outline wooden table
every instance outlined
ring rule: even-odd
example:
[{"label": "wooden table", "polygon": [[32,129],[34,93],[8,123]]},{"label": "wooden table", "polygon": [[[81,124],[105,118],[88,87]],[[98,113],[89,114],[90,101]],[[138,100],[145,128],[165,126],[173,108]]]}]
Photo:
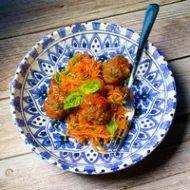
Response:
[{"label": "wooden table", "polygon": [[178,93],[178,100],[177,113],[169,133],[161,145],[148,157],[140,163],[130,168],[117,173],[100,176],[85,176],[63,171],[39,159],[24,143],[14,127],[9,108],[9,92],[11,81],[18,64],[22,58],[32,46],[44,36],[60,27],[72,24],[76,22],[83,22],[97,20],[104,22],[116,23],[134,30],[140,32],[146,7],[150,1],[146,0],[74,0],[19,0],[15,1],[11,0],[2,0],[0,3],[0,189],[7,190],[37,190],[44,189],[53,190],[57,189],[86,190],[110,189],[127,190],[156,190],[161,189],[166,190],[189,190],[190,188],[190,80],[190,0],[155,0],[160,6],[160,11],[156,22],[150,37],[150,39],[163,53],[171,66],[173,70],[177,85]]}]

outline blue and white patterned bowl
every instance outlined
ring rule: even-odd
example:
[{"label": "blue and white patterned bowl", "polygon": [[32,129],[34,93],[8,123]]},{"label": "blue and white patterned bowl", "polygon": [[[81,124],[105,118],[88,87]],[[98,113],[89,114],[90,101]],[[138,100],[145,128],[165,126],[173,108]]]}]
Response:
[{"label": "blue and white patterned bowl", "polygon": [[176,107],[176,89],[174,80],[171,69],[158,50],[148,41],[142,57],[137,73],[137,78],[133,87],[135,93],[136,111],[134,123],[126,140],[125,144],[120,153],[101,154],[94,151],[89,142],[87,146],[80,145],[71,138],[68,141],[65,137],[66,123],[49,119],[44,112],[42,106],[47,95],[46,91],[50,84],[50,77],[57,71],[62,70],[70,57],[77,52],[85,52],[89,54],[97,60],[102,61],[109,59],[117,54],[121,54],[127,57],[132,64],[136,53],[139,39],[139,35],[133,31],[114,24],[107,24],[99,22],[91,22],[87,23],[80,23],[59,29],[43,39],[39,42],[28,52],[19,65],[14,77],[12,84],[11,95],[11,109],[15,125],[24,140],[32,149],[36,153],[43,159],[65,170],[85,174],[99,174],[117,171],[130,166],[138,162],[148,155],[160,144],[167,132],[173,119]]}]

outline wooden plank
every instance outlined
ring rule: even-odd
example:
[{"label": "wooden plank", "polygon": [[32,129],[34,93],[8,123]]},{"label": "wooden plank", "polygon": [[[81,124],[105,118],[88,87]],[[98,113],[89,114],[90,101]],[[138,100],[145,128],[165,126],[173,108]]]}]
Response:
[{"label": "wooden plank", "polygon": [[[5,1],[1,2],[0,7],[1,11],[0,15],[1,21],[0,38],[5,38],[24,34],[34,32],[60,27],[78,22],[85,22],[91,20],[98,19],[120,14],[126,13],[143,9],[151,2],[148,0],[136,0],[135,2],[132,0],[116,0],[106,0],[108,1],[100,0],[93,1],[91,0],[84,0],[80,1],[74,0],[64,0],[66,1],[58,0],[40,0],[36,1],[24,0],[20,0],[16,1]],[[153,2],[163,5],[183,1],[181,0],[156,0]]]},{"label": "wooden plank", "polygon": [[[21,154],[23,154],[31,152],[31,150],[26,146],[21,138],[17,132],[10,114],[9,101],[10,100],[1,100],[0,103],[0,114],[1,112],[0,119],[0,151],[0,160],[3,159],[10,157],[17,156]],[[190,138],[190,115],[184,115],[175,118],[172,126],[167,136],[159,148],[163,148],[168,146],[172,146],[173,144],[177,144],[181,142],[186,141]]]},{"label": "wooden plank", "polygon": [[0,160],[7,157],[23,154],[31,152],[30,148],[24,144],[24,142],[17,132],[16,128],[13,124],[13,122],[10,111],[9,104],[9,100],[3,100],[1,101],[0,102],[0,144]]},{"label": "wooden plank", "polygon": [[122,190],[129,189],[160,189],[166,189],[170,186],[172,190],[179,189],[188,189],[190,182],[189,178],[190,170],[190,150],[189,141],[188,141],[179,145],[162,150],[158,150],[141,162],[132,167],[113,174],[110,174],[98,176],[90,176],[78,175],[68,172],[64,172],[57,168],[52,166],[45,162],[40,160],[36,155],[32,154],[21,156],[0,161],[1,170],[0,171],[0,183],[1,189],[6,190],[14,189],[17,190],[39,190],[44,189],[48,190],[52,189],[89,190],[89,189],[96,190],[106,190],[117,189]]},{"label": "wooden plank", "polygon": [[178,99],[177,106],[177,110],[178,114],[189,113],[190,113],[190,57],[186,57],[188,58],[180,59],[182,60],[169,61],[169,63],[173,71],[176,82],[177,88],[177,95]]},{"label": "wooden plank", "polygon": [[178,144],[182,142],[187,141],[190,139],[190,115],[185,115],[181,116],[177,116],[175,117],[171,127],[168,133],[163,141],[159,146],[158,148],[161,149],[172,146],[176,144]]},{"label": "wooden plank", "polygon": [[[152,182],[147,184],[132,188],[129,189],[132,190],[145,190],[143,189],[149,190],[153,190],[151,189],[158,190],[183,190],[189,190],[190,188],[190,171],[186,172],[173,176],[157,181]],[[123,188],[122,190],[126,189],[127,188]]]},{"label": "wooden plank", "polygon": [[[187,2],[179,3],[166,6],[162,7],[159,14],[159,17],[151,34],[150,39],[156,46],[158,46],[169,60],[186,56],[190,55],[190,27],[189,29],[190,21],[190,1]],[[38,41],[44,36],[53,31],[51,30],[43,32],[16,37],[4,40],[0,40],[0,58],[1,62],[0,73],[0,99],[5,98],[9,96],[9,90],[12,78],[18,64],[29,49]],[[139,32],[142,25],[143,19],[144,11],[141,11],[124,15],[100,20],[107,22],[114,22],[133,29]],[[186,64],[190,64],[190,62],[186,61],[185,65]],[[183,60],[178,62],[180,65]],[[177,65],[177,62],[174,64]]]},{"label": "wooden plank", "polygon": [[19,37],[9,39],[5,40],[0,40],[0,57],[1,61],[0,74],[0,99],[5,98],[9,96],[10,87],[11,85],[11,81],[13,77],[14,72],[15,72],[19,62],[21,61],[23,56],[27,53],[27,51],[31,49],[31,47],[35,45],[35,43],[39,41],[42,37],[49,33],[45,32],[41,32],[43,33],[39,33],[30,35],[26,35]]}]

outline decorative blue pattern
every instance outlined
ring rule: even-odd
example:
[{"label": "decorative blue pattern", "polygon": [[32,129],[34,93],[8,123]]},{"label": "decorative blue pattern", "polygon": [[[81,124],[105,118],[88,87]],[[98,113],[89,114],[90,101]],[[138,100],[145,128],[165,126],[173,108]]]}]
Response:
[{"label": "decorative blue pattern", "polygon": [[55,72],[63,69],[70,57],[77,52],[87,53],[97,60],[102,62],[113,57],[117,54],[121,54],[128,58],[132,65],[136,54],[139,35],[129,29],[125,29],[113,24],[107,24],[99,22],[80,23],[67,27],[59,29],[47,37],[43,38],[23,59],[18,68],[12,83],[11,95],[11,99],[10,103],[13,115],[14,123],[24,140],[31,148],[36,153],[43,159],[65,170],[86,174],[99,174],[113,172],[130,166],[140,161],[158,146],[167,132],[171,124],[175,112],[176,104],[176,93],[175,82],[172,76],[171,70],[159,51],[155,49],[150,42],[147,45],[142,58],[137,72],[137,76],[133,88],[135,95],[136,112],[134,121],[123,147],[120,153],[112,153],[102,154],[98,153],[94,150],[89,142],[84,146],[65,136],[67,125],[64,121],[57,121],[49,119],[45,114],[42,106],[47,95],[47,90],[50,84],[50,78]]}]

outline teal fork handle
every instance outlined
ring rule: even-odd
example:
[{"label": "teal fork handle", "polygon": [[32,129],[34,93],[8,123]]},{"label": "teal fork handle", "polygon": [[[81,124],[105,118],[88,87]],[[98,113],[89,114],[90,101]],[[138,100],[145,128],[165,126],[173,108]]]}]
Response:
[{"label": "teal fork handle", "polygon": [[136,57],[136,61],[139,62],[145,45],[148,38],[153,25],[156,19],[157,15],[159,11],[159,6],[156,4],[150,4],[147,8],[145,15],[143,26],[141,34],[141,36],[137,52]]},{"label": "teal fork handle", "polygon": [[129,82],[128,86],[129,90],[130,90],[134,81],[137,68],[139,64],[143,51],[144,48],[148,38],[153,25],[156,19],[157,15],[159,11],[159,6],[156,4],[151,4],[147,7],[146,11],[143,25],[140,39],[137,52],[136,57],[134,61],[133,68]]}]

